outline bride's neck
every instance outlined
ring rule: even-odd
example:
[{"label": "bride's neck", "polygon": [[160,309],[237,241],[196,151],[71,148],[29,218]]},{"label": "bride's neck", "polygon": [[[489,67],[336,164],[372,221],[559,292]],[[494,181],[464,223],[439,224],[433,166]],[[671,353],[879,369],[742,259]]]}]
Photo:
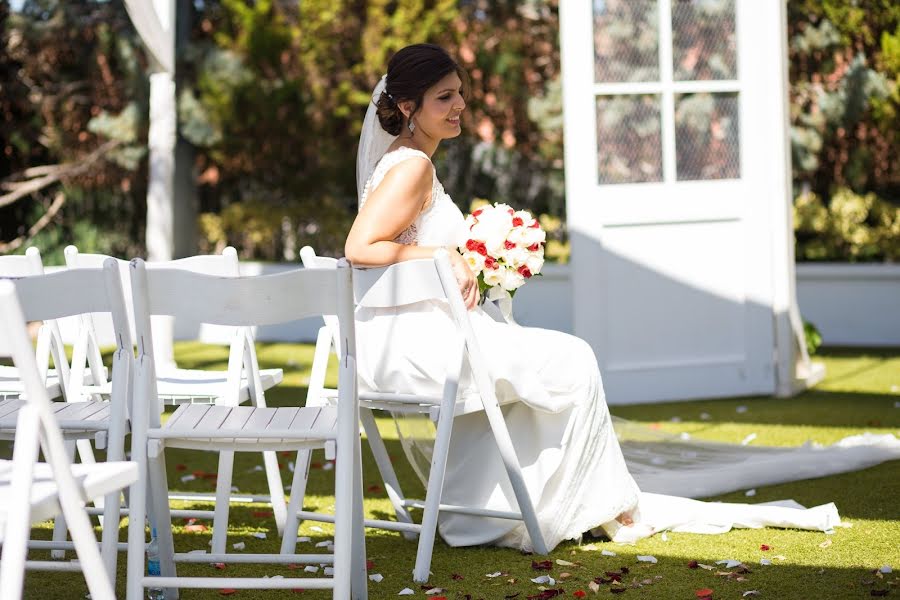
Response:
[{"label": "bride's neck", "polygon": [[414,134],[397,137],[395,144],[396,147],[406,146],[420,151],[432,158],[439,144],[439,140],[434,140],[425,136],[419,136]]}]

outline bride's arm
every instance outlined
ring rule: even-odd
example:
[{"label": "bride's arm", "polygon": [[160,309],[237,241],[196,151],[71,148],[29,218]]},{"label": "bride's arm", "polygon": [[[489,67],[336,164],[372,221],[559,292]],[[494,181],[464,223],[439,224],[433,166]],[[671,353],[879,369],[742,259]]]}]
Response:
[{"label": "bride's arm", "polygon": [[[377,267],[420,258],[432,258],[437,247],[402,244],[392,241],[412,224],[432,194],[433,168],[430,162],[424,158],[411,158],[400,163],[389,170],[384,179],[370,195],[354,222],[345,244],[345,256],[356,267]],[[473,308],[478,302],[478,285],[470,269],[456,249],[448,253],[467,308]]]},{"label": "bride's arm", "polygon": [[365,204],[358,214],[348,235],[345,245],[345,255],[355,266],[366,267],[383,266],[417,258],[432,258],[435,248],[401,244],[392,241],[413,223],[431,194],[433,173],[431,163],[423,157],[415,157],[401,162],[389,170],[380,184],[370,194]]}]

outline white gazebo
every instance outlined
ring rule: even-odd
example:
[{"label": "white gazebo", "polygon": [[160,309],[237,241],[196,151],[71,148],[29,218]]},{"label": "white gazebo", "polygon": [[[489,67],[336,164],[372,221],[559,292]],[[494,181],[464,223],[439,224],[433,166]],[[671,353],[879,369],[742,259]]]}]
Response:
[{"label": "white gazebo", "polygon": [[572,243],[571,291],[574,333],[587,340],[597,353],[610,403],[634,403],[676,399],[759,394],[789,395],[823,374],[808,362],[795,298],[786,59],[786,0],[562,0],[560,8],[564,110],[567,217]]}]

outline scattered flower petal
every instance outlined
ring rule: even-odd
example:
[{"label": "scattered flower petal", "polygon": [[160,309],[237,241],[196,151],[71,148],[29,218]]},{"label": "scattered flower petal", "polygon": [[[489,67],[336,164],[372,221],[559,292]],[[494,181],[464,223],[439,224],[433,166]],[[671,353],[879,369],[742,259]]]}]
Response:
[{"label": "scattered flower petal", "polygon": [[297,543],[308,542],[312,541],[311,540],[311,538],[307,536],[302,536],[297,538]]},{"label": "scattered flower petal", "polygon": [[246,546],[244,542],[237,542],[232,545],[233,549],[240,550],[244,550]]},{"label": "scattered flower petal", "polygon": [[197,479],[196,475],[190,474],[186,474],[188,475],[185,475],[180,478],[182,482],[187,482],[192,481]]},{"label": "scattered flower petal", "polygon": [[542,584],[555,585],[556,582],[554,578],[548,575],[543,575],[538,577],[530,579],[533,583]]},{"label": "scattered flower petal", "polygon": [[663,531],[661,535],[661,537],[662,541],[667,542],[668,540],[667,532]]},{"label": "scattered flower petal", "polygon": [[319,567],[317,566],[311,565],[304,567],[304,572],[314,573],[318,573]]},{"label": "scattered flower petal", "polygon": [[264,532],[255,532],[252,534],[254,538],[260,539],[267,539],[267,534]]},{"label": "scattered flower petal", "polygon": [[700,414],[700,419],[703,420],[709,420],[711,419],[711,415],[708,413],[704,412]]},{"label": "scattered flower petal", "polygon": [[262,518],[268,518],[273,516],[273,512],[271,511],[253,511],[251,514],[252,517],[261,519]]},{"label": "scattered flower petal", "polygon": [[884,574],[888,574],[892,573],[892,567],[889,565],[882,565],[884,566],[880,567],[879,572],[883,573]]},{"label": "scattered flower petal", "polygon": [[232,588],[225,588],[220,590],[220,595],[232,595],[237,593],[237,590]]},{"label": "scattered flower petal", "polygon": [[770,565],[772,564],[771,560],[765,558],[761,558],[763,559],[760,559],[760,564],[763,565]]},{"label": "scattered flower petal", "polygon": [[748,411],[748,407],[744,405],[740,405],[736,407],[736,412],[742,414],[747,412]]},{"label": "scattered flower petal", "polygon": [[456,573],[454,573],[451,575],[451,579],[456,580],[462,580],[465,578],[461,575]]},{"label": "scattered flower petal", "polygon": [[617,556],[616,552],[605,549],[604,548],[601,552],[602,555],[607,556]]},{"label": "scattered flower petal", "polygon": [[589,589],[595,593],[596,594],[599,592],[600,586],[597,582],[591,580],[588,584]]},{"label": "scattered flower petal", "polygon": [[754,596],[758,596],[762,594],[757,590],[749,590],[743,592],[742,597]]},{"label": "scattered flower petal", "polygon": [[369,575],[369,580],[373,581],[374,582],[379,583],[384,579],[383,575],[379,573],[377,573]]},{"label": "scattered flower petal", "polygon": [[750,433],[741,441],[741,445],[745,446],[749,444],[757,438],[757,434],[755,433]]},{"label": "scattered flower petal", "polygon": [[636,557],[639,562],[648,562],[654,564],[655,564],[659,561],[653,556],[649,555],[639,555]]},{"label": "scattered flower petal", "polygon": [[557,565],[564,566],[577,566],[576,563],[575,563],[561,559],[558,559],[555,561]]},{"label": "scattered flower petal", "polygon": [[490,578],[494,578],[502,576],[504,574],[501,572],[493,572],[495,573],[486,574],[486,577]]},{"label": "scattered flower petal", "polygon": [[414,595],[414,591],[409,588],[405,588],[399,592],[398,595]]},{"label": "scattered flower petal", "polygon": [[826,548],[830,547],[833,543],[831,539],[826,539],[825,541],[821,542],[818,546],[823,549]]},{"label": "scattered flower petal", "polygon": [[573,596],[577,598],[582,598],[586,596],[588,594],[582,590],[575,590],[577,591],[573,592]]},{"label": "scattered flower petal", "polygon": [[772,547],[766,544],[761,544],[760,546],[760,550],[763,551],[768,551],[772,549]]},{"label": "scattered flower petal", "polygon": [[699,563],[695,560],[693,560],[689,562],[687,566],[692,569],[696,569],[699,567]]},{"label": "scattered flower petal", "polygon": [[695,595],[699,598],[711,598],[713,594],[713,590],[708,588],[704,588],[702,589],[696,590]]},{"label": "scattered flower petal", "polygon": [[444,591],[443,588],[437,587],[432,587],[434,588],[427,589],[425,592],[426,595],[430,596],[442,593]]},{"label": "scattered flower petal", "polygon": [[552,561],[548,560],[542,561],[531,561],[531,568],[534,570],[548,570],[548,571],[552,569]]},{"label": "scattered flower petal", "polygon": [[740,565],[741,561],[736,560],[732,559],[728,559],[724,560],[716,561],[716,564],[725,564],[725,568],[729,569]]},{"label": "scattered flower petal", "polygon": [[750,497],[752,497],[756,495],[757,491],[755,488],[750,488],[752,489],[748,489],[745,493],[745,496]]}]

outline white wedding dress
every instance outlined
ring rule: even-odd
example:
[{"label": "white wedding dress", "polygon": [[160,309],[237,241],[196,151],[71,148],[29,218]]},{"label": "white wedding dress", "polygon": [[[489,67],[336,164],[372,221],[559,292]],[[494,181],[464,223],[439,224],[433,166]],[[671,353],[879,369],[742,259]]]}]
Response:
[{"label": "white wedding dress", "polygon": [[[681,497],[641,492],[627,464],[607,406],[596,359],[589,345],[577,337],[555,331],[498,322],[478,307],[469,316],[491,373],[546,543],[551,549],[564,539],[577,539],[586,531],[601,525],[617,541],[636,539],[665,529],[715,533],[738,527],[776,526],[828,530],[841,521],[833,503],[806,509],[790,502],[774,505],[706,503]],[[357,349],[361,390],[399,389],[439,397],[455,327],[445,302],[429,301],[392,309],[357,309]],[[442,501],[499,510],[515,510],[515,500],[484,414],[476,413],[455,418]],[[689,496],[708,495],[742,487],[704,489],[703,465],[674,458],[700,454],[715,455],[727,445],[700,444],[686,450],[677,439],[649,440],[634,436],[622,444],[634,454],[639,483],[646,489]],[[416,220],[394,241],[425,246],[457,246],[466,236],[464,218],[435,176],[431,199]],[[531,550],[530,540],[522,522],[443,513],[438,526],[443,539],[452,546],[491,544]],[[397,416],[405,447],[421,478],[427,468],[428,435],[415,432],[416,423]],[[803,472],[772,476],[773,461],[783,462],[783,451],[729,457],[732,466],[738,461],[761,465],[754,485],[800,478]],[[361,206],[390,169],[406,159],[430,159],[418,150],[403,147],[385,154],[366,183],[360,202]],[[900,455],[896,440],[881,440],[886,446],[852,465],[873,464]],[[631,513],[636,524],[622,528],[614,519],[622,513]],[[425,461],[414,453],[416,444],[425,446]],[[664,455],[641,460],[657,447]],[[678,488],[681,480],[694,487]],[[463,380],[461,390],[473,384]]]}]

